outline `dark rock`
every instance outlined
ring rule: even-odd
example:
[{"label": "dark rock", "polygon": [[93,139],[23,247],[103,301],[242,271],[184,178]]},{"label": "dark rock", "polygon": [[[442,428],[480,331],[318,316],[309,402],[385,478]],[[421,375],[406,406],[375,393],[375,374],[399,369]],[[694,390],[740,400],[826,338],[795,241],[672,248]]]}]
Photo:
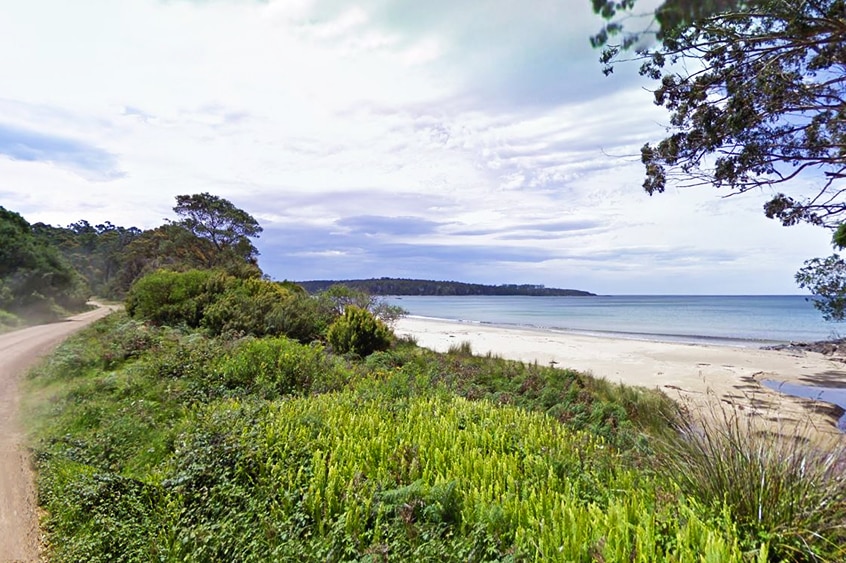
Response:
[{"label": "dark rock", "polygon": [[830,356],[834,359],[839,361],[846,362],[846,337],[841,339],[820,341],[807,343],[808,342],[791,342],[787,344],[782,344],[762,347],[763,349],[802,352],[815,352]]}]

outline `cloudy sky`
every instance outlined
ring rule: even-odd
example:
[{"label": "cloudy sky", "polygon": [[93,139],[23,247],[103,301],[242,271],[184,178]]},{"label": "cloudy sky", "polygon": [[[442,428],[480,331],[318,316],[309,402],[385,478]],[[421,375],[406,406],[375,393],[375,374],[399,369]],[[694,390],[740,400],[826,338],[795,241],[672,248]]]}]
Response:
[{"label": "cloudy sky", "polygon": [[21,213],[28,221],[64,225],[82,219],[150,229],[171,218],[175,195],[206,192],[225,197],[257,218],[265,230],[258,244],[262,269],[275,279],[337,279],[390,276],[492,283],[536,283],[608,293],[799,293],[791,278],[805,258],[830,254],[828,232],[804,226],[785,228],[763,216],[761,206],[771,193],[759,192],[725,199],[714,189],[676,190],[650,198],[641,189],[640,145],[660,139],[668,120],[632,67],[620,67],[606,79],[587,38],[600,26],[587,0],[360,0],[84,0],[0,0],[0,205]]}]

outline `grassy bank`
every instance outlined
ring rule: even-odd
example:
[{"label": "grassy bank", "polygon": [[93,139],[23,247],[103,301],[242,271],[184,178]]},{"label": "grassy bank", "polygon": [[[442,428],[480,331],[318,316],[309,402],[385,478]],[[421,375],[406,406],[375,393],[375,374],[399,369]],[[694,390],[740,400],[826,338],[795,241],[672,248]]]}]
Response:
[{"label": "grassy bank", "polygon": [[[496,561],[843,561],[845,485],[814,458],[789,467],[771,490],[774,462],[752,456],[714,456],[723,446],[744,449],[744,438],[714,443],[713,452],[694,439],[699,429],[686,425],[672,402],[659,393],[609,384],[572,371],[475,356],[464,346],[439,355],[404,341],[362,360],[333,355],[319,345],[305,345],[283,338],[211,338],[205,332],[148,327],[118,312],[69,341],[32,374],[27,386],[40,498],[51,559],[57,561]],[[751,512],[733,493],[757,478]],[[706,469],[738,471],[721,482]],[[754,507],[767,507],[766,519]]]}]

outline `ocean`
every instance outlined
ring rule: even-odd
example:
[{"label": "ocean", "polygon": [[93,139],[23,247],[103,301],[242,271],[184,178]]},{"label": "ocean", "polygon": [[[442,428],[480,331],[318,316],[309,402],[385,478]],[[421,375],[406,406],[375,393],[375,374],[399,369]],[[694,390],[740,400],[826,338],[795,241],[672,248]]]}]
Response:
[{"label": "ocean", "polygon": [[846,323],[826,322],[805,296],[671,296],[530,297],[526,296],[464,296],[460,297],[416,296],[387,297],[385,301],[405,308],[411,315],[505,326],[527,327],[592,335],[674,342],[719,344],[746,347],[756,347],[789,342],[826,340],[846,334]]}]

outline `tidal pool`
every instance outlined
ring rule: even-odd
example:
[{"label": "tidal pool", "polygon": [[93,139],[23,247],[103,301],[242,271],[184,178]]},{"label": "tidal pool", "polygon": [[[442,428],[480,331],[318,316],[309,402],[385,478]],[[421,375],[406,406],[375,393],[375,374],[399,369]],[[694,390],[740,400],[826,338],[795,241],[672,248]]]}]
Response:
[{"label": "tidal pool", "polygon": [[840,430],[846,432],[846,388],[821,387],[769,380],[762,380],[761,383],[771,389],[786,394],[797,397],[820,401],[836,405],[843,409],[844,413],[839,420],[837,425]]}]

